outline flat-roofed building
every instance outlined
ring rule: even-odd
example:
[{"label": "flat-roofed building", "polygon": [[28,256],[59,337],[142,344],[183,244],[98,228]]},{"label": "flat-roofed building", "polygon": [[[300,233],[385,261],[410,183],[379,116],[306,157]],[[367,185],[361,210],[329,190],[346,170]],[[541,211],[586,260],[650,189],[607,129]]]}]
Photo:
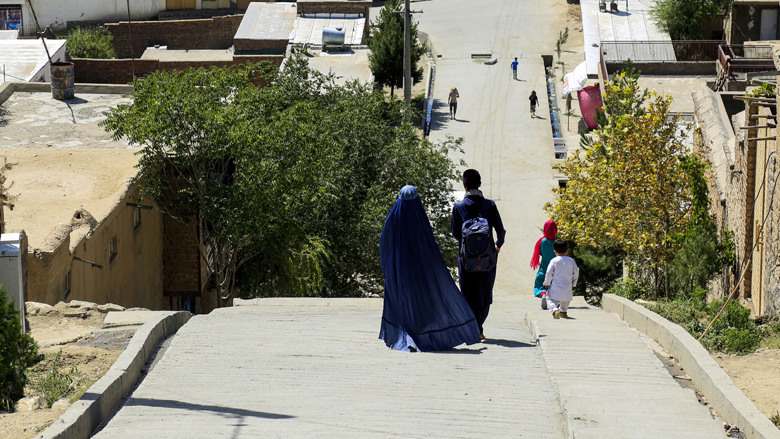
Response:
[{"label": "flat-roofed building", "polygon": [[76,85],[76,98],[62,101],[52,99],[50,92],[7,91],[11,87],[45,90],[48,84],[9,84],[0,87],[0,153],[13,167],[6,171],[8,194],[12,196],[13,209],[5,209],[5,232],[25,231],[28,237],[27,272],[27,300],[52,304],[75,299],[153,309],[180,309],[186,300],[188,309],[193,311],[207,280],[192,227],[177,221],[160,211],[152,200],[142,198],[139,190],[144,178],[137,169],[139,148],[121,140],[115,140],[99,124],[105,117],[104,112],[121,104],[129,104],[133,101],[124,95],[132,91],[132,86],[102,86],[94,93],[83,93],[84,86]]}]

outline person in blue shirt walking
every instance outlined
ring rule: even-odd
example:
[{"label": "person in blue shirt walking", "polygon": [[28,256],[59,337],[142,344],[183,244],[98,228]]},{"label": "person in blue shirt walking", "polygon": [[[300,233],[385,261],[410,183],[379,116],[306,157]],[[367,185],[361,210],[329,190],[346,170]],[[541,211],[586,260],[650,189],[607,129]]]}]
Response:
[{"label": "person in blue shirt walking", "polygon": [[511,64],[511,65],[513,72],[513,79],[517,80],[517,70],[518,64],[517,57],[515,57]]}]

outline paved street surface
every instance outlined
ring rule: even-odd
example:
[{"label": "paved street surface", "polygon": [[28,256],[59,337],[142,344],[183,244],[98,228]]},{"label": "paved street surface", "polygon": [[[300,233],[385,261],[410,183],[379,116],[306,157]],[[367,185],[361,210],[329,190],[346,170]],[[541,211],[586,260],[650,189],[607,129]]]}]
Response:
[{"label": "paved street surface", "polygon": [[643,339],[615,315],[587,305],[581,297],[576,297],[569,311],[570,319],[552,320],[550,312],[539,309],[528,310],[529,326],[536,327],[543,357],[553,383],[557,388],[570,436],[579,439],[628,438],[644,439],[659,438],[726,438],[721,422],[712,418],[707,407],[699,403],[692,389],[682,388],[671,376]]},{"label": "paved street surface", "polygon": [[[180,437],[380,438],[395,437],[420,438],[725,438],[722,427],[696,399],[692,391],[678,386],[642,339],[615,316],[588,306],[578,297],[571,310],[572,319],[553,320],[548,312],[537,309],[538,301],[527,296],[498,297],[485,328],[487,342],[440,353],[412,353],[390,350],[377,338],[382,308],[380,299],[267,299],[258,306],[232,307],[194,318],[177,333],[168,350],[121,410],[96,437],[102,439]],[[526,312],[538,331],[540,343],[536,344],[525,323]]]},{"label": "paved street surface", "polygon": [[[496,294],[526,294],[532,290],[534,271],[529,268],[533,247],[547,218],[543,208],[545,202],[552,200],[552,188],[557,186],[553,170],[554,152],[542,54],[551,54],[559,31],[572,24],[565,21],[567,7],[565,0],[539,2],[530,0],[435,0],[415,3],[412,9],[425,11],[413,17],[420,21],[419,30],[429,35],[435,50],[441,57],[436,60],[435,101],[430,139],[434,141],[444,140],[448,135],[464,138],[464,153],[454,158],[465,159],[466,166],[480,170],[483,182],[482,190],[487,197],[496,200],[507,232],[506,241],[499,258]],[[459,89],[457,120],[450,120],[447,97],[452,85]],[[536,119],[531,119],[528,97],[534,89],[539,97]],[[498,62],[492,66],[484,64],[485,59],[472,59],[472,54],[488,54]],[[518,80],[513,80],[510,61],[518,56]]]},{"label": "paved street surface", "polygon": [[490,318],[490,342],[448,352],[432,353],[410,353],[388,349],[378,337],[382,308],[380,299],[272,300],[265,306],[234,307],[195,317],[178,332],[165,354],[124,407],[96,438],[149,438],[172,437],[201,438],[229,437],[298,438],[563,438],[562,416],[540,353],[523,323],[523,313],[514,302],[501,303]]}]

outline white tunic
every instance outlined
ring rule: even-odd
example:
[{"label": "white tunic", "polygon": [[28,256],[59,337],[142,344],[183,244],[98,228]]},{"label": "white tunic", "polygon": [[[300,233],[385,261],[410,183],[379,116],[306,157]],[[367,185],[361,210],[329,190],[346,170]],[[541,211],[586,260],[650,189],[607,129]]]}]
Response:
[{"label": "white tunic", "polygon": [[545,286],[549,286],[547,293],[551,299],[559,301],[572,301],[572,289],[577,283],[579,270],[575,262],[571,257],[565,256],[557,256],[550,261],[547,269],[544,284]]}]

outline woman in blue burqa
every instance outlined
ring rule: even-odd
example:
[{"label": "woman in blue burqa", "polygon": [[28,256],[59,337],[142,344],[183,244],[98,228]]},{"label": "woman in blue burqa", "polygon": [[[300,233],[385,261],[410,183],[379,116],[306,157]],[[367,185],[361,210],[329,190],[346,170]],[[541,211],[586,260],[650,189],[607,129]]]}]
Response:
[{"label": "woman in blue burqa", "polygon": [[414,186],[405,186],[387,218],[380,240],[380,257],[385,280],[384,307],[379,338],[384,340],[389,348],[408,351],[423,351],[448,350],[464,343],[469,344],[479,343],[479,331],[474,314],[456,285],[442,257],[425,210]]}]

